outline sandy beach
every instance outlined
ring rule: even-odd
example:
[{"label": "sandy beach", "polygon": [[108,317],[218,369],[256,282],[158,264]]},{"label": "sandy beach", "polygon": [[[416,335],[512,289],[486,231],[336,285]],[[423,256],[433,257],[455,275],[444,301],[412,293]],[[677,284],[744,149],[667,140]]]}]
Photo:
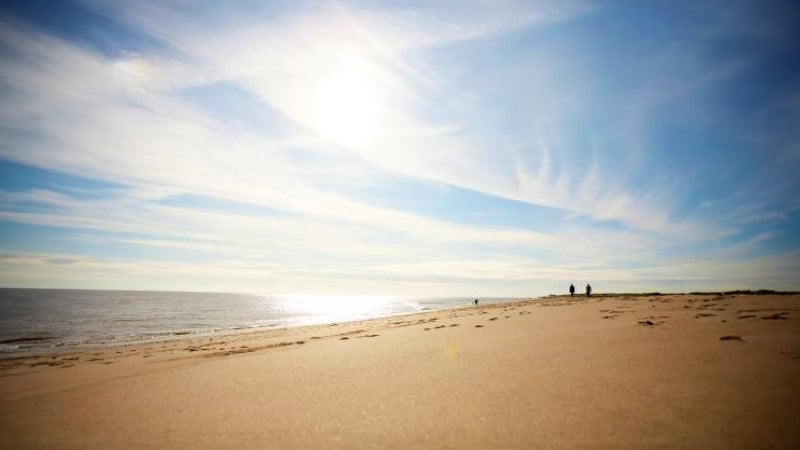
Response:
[{"label": "sandy beach", "polygon": [[793,448],[800,440],[800,295],[661,295],[549,299],[447,310],[360,322],[255,332],[0,361],[0,448],[592,448]]}]

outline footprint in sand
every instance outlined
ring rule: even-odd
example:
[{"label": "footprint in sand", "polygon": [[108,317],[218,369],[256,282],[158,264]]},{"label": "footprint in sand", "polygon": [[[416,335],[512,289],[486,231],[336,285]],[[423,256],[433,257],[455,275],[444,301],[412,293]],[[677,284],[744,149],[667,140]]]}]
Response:
[{"label": "footprint in sand", "polygon": [[716,315],[715,314],[709,313],[700,313],[696,315],[695,314],[695,318],[711,317]]},{"label": "footprint in sand", "polygon": [[749,314],[747,315],[738,316],[737,319],[742,319],[755,318],[758,316]]},{"label": "footprint in sand", "polygon": [[476,327],[474,328],[481,328],[484,326],[479,324],[474,326]]},{"label": "footprint in sand", "polygon": [[491,321],[498,320],[498,319],[497,317],[493,317],[487,320]]},{"label": "footprint in sand", "polygon": [[791,359],[793,359],[800,360],[800,353],[794,352],[780,351],[779,353],[788,357]]},{"label": "footprint in sand", "polygon": [[347,340],[350,338],[346,336],[343,337],[341,337],[340,340]]},{"label": "footprint in sand", "polygon": [[727,335],[719,338],[722,341],[736,341],[745,342],[740,336],[732,335]]},{"label": "footprint in sand", "polygon": [[784,316],[790,313],[786,312],[780,312],[782,313],[777,313],[769,316],[765,316],[761,317],[761,319],[766,320],[789,320],[787,319],[789,318]]}]

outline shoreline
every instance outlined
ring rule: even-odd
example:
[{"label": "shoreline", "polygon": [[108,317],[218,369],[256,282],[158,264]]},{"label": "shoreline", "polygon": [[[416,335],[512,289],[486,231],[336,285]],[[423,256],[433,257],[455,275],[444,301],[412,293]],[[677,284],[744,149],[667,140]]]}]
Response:
[{"label": "shoreline", "polygon": [[[395,300],[376,308],[346,304],[344,313],[337,313],[336,307],[323,314],[304,309],[280,311],[287,308],[278,297],[266,296],[263,300],[271,312],[263,313],[258,305],[263,297],[237,294],[210,294],[225,296],[234,303],[231,315],[214,308],[204,314],[209,307],[207,300],[196,314],[203,314],[198,321],[180,319],[194,313],[179,303],[184,299],[170,297],[173,293],[167,292],[166,302],[167,320],[154,316],[152,321],[146,318],[153,312],[143,303],[142,316],[136,311],[117,311],[113,304],[96,303],[97,313],[90,311],[67,311],[68,320],[55,327],[35,326],[39,320],[58,321],[56,316],[37,317],[33,316],[20,318],[27,325],[18,330],[10,320],[2,320],[3,336],[0,346],[0,360],[28,356],[78,352],[113,347],[166,342],[194,337],[200,338],[252,331],[322,325],[336,322],[361,321],[414,313],[470,306],[472,299],[443,297]],[[76,292],[92,292],[93,301],[106,293],[112,301],[117,293],[127,294],[131,291],[100,291],[70,290]],[[89,315],[98,326],[84,327],[80,320],[74,320],[83,314]],[[507,302],[525,299],[493,297],[481,300],[487,303]],[[141,291],[152,294],[150,301],[158,302],[162,293],[155,291]],[[22,292],[18,297],[36,294],[25,294],[33,289],[11,289]],[[245,305],[237,305],[243,298]],[[60,289],[51,291],[71,291]],[[115,322],[123,322],[119,327]]]},{"label": "shoreline", "polygon": [[481,304],[477,306],[471,305],[438,309],[431,309],[387,315],[378,317],[339,322],[331,322],[312,324],[278,325],[222,330],[202,333],[174,334],[172,339],[134,340],[127,342],[100,344],[81,344],[74,346],[58,346],[26,354],[0,353],[0,371],[2,371],[5,362],[31,359],[40,359],[66,357],[106,351],[116,351],[122,349],[142,349],[160,345],[179,346],[183,344],[198,344],[206,341],[233,340],[247,340],[268,339],[278,335],[301,334],[307,334],[315,330],[324,330],[335,327],[339,329],[366,328],[390,324],[392,319],[413,318],[441,313],[465,311],[477,309],[489,309],[506,305],[537,303],[541,301],[548,301],[561,296],[504,300]]},{"label": "shoreline", "polygon": [[[304,323],[288,324],[277,324],[247,327],[206,329],[198,331],[187,331],[165,332],[137,335],[129,340],[103,343],[61,343],[46,347],[41,347],[24,351],[10,351],[0,352],[0,363],[7,360],[34,357],[44,357],[58,355],[82,353],[120,347],[143,346],[148,346],[187,340],[199,340],[216,337],[220,338],[231,335],[254,333],[262,333],[271,331],[288,330],[311,327],[324,327],[335,323],[339,324],[368,322],[396,317],[470,308],[475,306],[468,304],[462,306],[433,309],[426,308],[417,311],[393,313],[367,318],[337,322]],[[546,299],[544,297],[523,299],[519,298],[509,299],[496,298],[486,299],[482,306]],[[41,338],[21,338],[10,341],[5,341],[0,344],[13,343],[20,341],[37,340]],[[45,338],[50,341],[58,338]],[[153,338],[146,338],[149,334]]]},{"label": "shoreline", "polygon": [[423,312],[363,321],[246,332],[208,338],[0,361],[0,440],[16,448],[221,448],[401,448],[653,448],[792,448],[800,436],[800,295],[669,295],[634,297],[552,297]]},{"label": "shoreline", "polygon": [[38,351],[22,354],[0,353],[0,372],[5,362],[32,359],[56,358],[123,349],[143,349],[160,345],[179,346],[183,344],[198,344],[208,340],[212,342],[226,339],[235,340],[239,339],[249,340],[265,338],[269,339],[277,335],[286,335],[294,333],[304,334],[316,330],[323,330],[333,327],[344,329],[385,325],[387,321],[396,318],[423,316],[440,313],[489,309],[500,307],[535,305],[561,306],[565,304],[582,303],[598,300],[609,299],[631,300],[631,299],[667,297],[685,298],[731,296],[800,296],[800,293],[765,290],[738,290],[722,292],[673,293],[652,292],[648,293],[596,293],[588,297],[583,294],[552,294],[545,296],[520,299],[497,300],[496,296],[493,301],[481,304],[415,311],[350,321],[309,324],[260,326],[236,329],[224,329],[206,332],[188,333],[176,332],[166,339],[136,339],[126,342],[99,344],[77,344],[73,346],[56,346]]},{"label": "shoreline", "polygon": [[[200,330],[181,330],[139,334],[126,339],[116,340],[109,338],[88,338],[102,342],[59,342],[50,346],[21,350],[0,351],[0,362],[35,357],[42,357],[83,353],[91,351],[138,346],[148,346],[188,340],[195,340],[241,334],[266,332],[280,330],[325,326],[335,323],[365,322],[409,315],[423,314],[432,312],[474,308],[471,303],[461,306],[450,306],[437,309],[423,309],[411,312],[401,312],[367,318],[335,322],[303,323],[281,323],[266,325],[245,326],[229,328],[211,328]],[[671,296],[775,295],[780,296],[800,295],[800,292],[759,289],[757,290],[741,290],[710,292],[673,293],[665,292],[619,293],[593,293],[590,299],[615,298],[629,298]],[[582,293],[577,293],[574,297],[567,294],[550,294],[545,296],[524,298],[478,297],[484,302],[479,307],[490,305],[537,301],[548,301],[570,299],[577,301],[588,298]],[[32,341],[59,341],[57,337],[34,337],[17,338],[0,342],[1,345]],[[157,293],[161,291],[141,290],[121,290],[116,292],[140,292]],[[75,291],[92,291],[85,289],[38,289],[56,291],[70,290]],[[32,290],[28,288],[0,287],[0,289],[15,289]],[[174,291],[178,293],[193,293],[188,291]],[[231,293],[217,293],[227,295]]]}]

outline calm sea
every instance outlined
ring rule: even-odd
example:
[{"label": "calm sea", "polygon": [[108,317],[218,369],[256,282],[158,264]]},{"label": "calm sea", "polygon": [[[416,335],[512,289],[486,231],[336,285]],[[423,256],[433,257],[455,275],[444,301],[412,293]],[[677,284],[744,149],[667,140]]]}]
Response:
[{"label": "calm sea", "polygon": [[[397,297],[307,296],[267,296],[221,293],[192,293],[168,292],[29,289],[0,289],[0,357],[150,341],[168,340],[187,336],[223,333],[235,330],[342,322],[469,305],[473,299],[461,298],[414,299]],[[484,303],[501,299],[482,299]]]}]

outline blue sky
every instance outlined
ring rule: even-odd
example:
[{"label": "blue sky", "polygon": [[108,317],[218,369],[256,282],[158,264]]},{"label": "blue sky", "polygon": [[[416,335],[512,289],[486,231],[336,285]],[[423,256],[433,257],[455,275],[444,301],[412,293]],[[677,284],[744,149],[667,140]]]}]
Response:
[{"label": "blue sky", "polygon": [[0,286],[237,291],[278,294],[354,294],[432,296],[525,296],[564,291],[567,285],[591,282],[597,291],[680,291],[749,288],[800,289],[800,35],[800,10],[790,2],[569,1],[381,2],[139,1],[5,2],[0,16]]}]

